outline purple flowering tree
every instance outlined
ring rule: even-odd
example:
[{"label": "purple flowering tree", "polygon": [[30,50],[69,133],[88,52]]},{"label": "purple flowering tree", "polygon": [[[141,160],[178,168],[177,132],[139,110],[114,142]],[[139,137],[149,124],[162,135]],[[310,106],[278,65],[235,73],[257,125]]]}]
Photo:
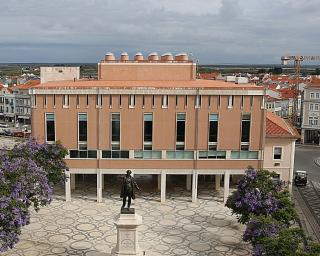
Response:
[{"label": "purple flowering tree", "polygon": [[19,236],[21,233],[21,228],[29,223],[30,217],[30,207],[32,207],[37,211],[43,206],[50,204],[52,200],[53,185],[61,183],[65,181],[65,171],[68,168],[63,160],[68,151],[59,143],[53,144],[39,144],[33,138],[25,143],[16,146],[11,150],[4,150],[0,151],[0,252],[3,252],[14,246],[19,240]]},{"label": "purple flowering tree", "polygon": [[296,220],[297,216],[294,206],[287,191],[284,187],[282,182],[275,182],[272,178],[275,174],[274,172],[270,172],[266,170],[260,170],[258,171],[251,168],[246,170],[246,174],[239,182],[237,188],[229,198],[226,203],[226,206],[231,209],[233,214],[236,214],[239,222],[246,225],[250,219],[252,214],[259,216],[260,215],[266,216],[271,215],[278,221],[287,224]]}]

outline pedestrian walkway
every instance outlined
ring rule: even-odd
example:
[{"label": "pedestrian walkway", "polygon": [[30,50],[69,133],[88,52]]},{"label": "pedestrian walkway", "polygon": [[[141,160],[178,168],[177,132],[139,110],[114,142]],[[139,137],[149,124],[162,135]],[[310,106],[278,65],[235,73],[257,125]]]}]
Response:
[{"label": "pedestrian walkway", "polygon": [[[217,194],[203,192],[196,203],[189,202],[190,198],[183,189],[178,188],[168,194],[168,200],[161,205],[159,193],[142,193],[133,203],[137,213],[143,217],[143,224],[139,229],[140,244],[142,248],[153,253],[147,254],[152,256],[169,255],[225,256],[238,255],[250,255],[250,246],[242,241],[241,237],[245,226],[238,224],[236,219],[222,203],[222,197]],[[50,206],[42,209],[38,213],[32,212],[31,224],[24,228],[21,237],[21,242],[12,250],[2,255],[9,256],[47,256],[60,255],[107,256],[116,243],[116,230],[113,222],[115,217],[120,212],[121,202],[118,189],[110,188],[104,191],[104,203],[95,203],[96,187],[89,186],[83,189],[77,189],[73,194],[72,202],[65,202],[63,188],[55,192],[55,199]]]}]

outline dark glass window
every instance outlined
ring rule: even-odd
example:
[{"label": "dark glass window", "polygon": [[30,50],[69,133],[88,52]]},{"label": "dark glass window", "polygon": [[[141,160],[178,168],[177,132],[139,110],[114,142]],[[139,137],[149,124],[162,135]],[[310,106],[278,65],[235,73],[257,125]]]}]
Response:
[{"label": "dark glass window", "polygon": [[181,113],[177,114],[177,120],[176,137],[176,141],[179,142],[185,142],[185,113]]},{"label": "dark glass window", "polygon": [[87,141],[87,114],[85,113],[80,113],[79,116],[79,141],[83,142]]},{"label": "dark glass window", "polygon": [[155,96],[153,94],[152,99],[152,107],[156,106],[155,105]]},{"label": "dark glass window", "polygon": [[218,136],[218,115],[216,114],[210,114],[209,119],[209,142],[217,142]]},{"label": "dark glass window", "polygon": [[76,105],[79,106],[80,104],[79,94],[78,96],[77,94],[76,99]]},{"label": "dark glass window", "polygon": [[152,142],[153,123],[152,121],[153,117],[154,116],[150,113],[148,114],[144,114],[144,141],[148,142]]},{"label": "dark glass window", "polygon": [[56,104],[56,95],[53,95],[53,106],[57,105]]},{"label": "dark glass window", "polygon": [[86,95],[86,104],[88,107],[89,103],[89,95]]},{"label": "dark glass window", "polygon": [[245,114],[242,116],[242,120],[241,137],[241,142],[249,142],[250,138],[250,114]]},{"label": "dark glass window", "polygon": [[46,131],[47,129],[46,140],[49,141],[55,141],[55,117],[53,113],[47,113],[46,116]]},{"label": "dark glass window", "polygon": [[114,141],[120,141],[120,113],[112,113],[111,122],[112,120],[112,136],[111,140]]}]

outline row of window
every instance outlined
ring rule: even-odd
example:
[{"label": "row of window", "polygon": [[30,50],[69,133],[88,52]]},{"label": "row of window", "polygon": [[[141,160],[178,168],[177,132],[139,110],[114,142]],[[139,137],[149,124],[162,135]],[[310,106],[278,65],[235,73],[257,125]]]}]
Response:
[{"label": "row of window", "polygon": [[[165,154],[167,159],[191,160],[195,159],[195,155],[193,150],[188,150],[186,151],[182,150],[180,151],[166,150]],[[158,150],[134,150],[134,159],[162,159],[162,151]],[[129,150],[102,150],[101,155],[102,159],[129,159]],[[69,150],[69,154],[72,159],[76,158],[80,158],[97,159],[97,150]],[[226,151],[201,150],[198,157],[200,159],[226,159]],[[231,159],[251,159],[258,160],[258,151],[231,151]]]},{"label": "row of window", "polygon": [[[200,108],[202,104],[202,95],[198,95],[190,96],[187,95],[183,96],[175,95],[175,105],[178,106],[179,100],[180,98],[184,97],[184,104],[186,108],[188,105],[188,97],[195,97],[194,104],[194,108]],[[113,100],[114,96],[119,97],[118,100],[120,107],[123,105],[122,95],[109,95],[108,100],[108,104],[111,109],[113,104]],[[128,100],[128,108],[136,108],[136,95],[129,95]],[[169,95],[161,95],[161,108],[168,108],[169,102]],[[221,96],[208,96],[208,104],[210,107],[213,103],[212,97],[216,97],[216,106],[220,107],[221,100]],[[102,107],[103,103],[103,95],[99,94],[95,96],[95,102],[97,107]],[[68,108],[70,103],[70,95],[63,95],[63,102],[62,104],[64,108]],[[228,108],[233,108],[234,104],[234,96],[230,95],[228,98]],[[32,106],[37,106],[37,95],[32,95]],[[80,105],[80,96],[76,94],[76,106],[79,107]],[[45,108],[47,105],[47,95],[44,95],[43,103]],[[152,101],[151,103],[152,107],[155,107],[155,95],[152,95]],[[242,108],[244,104],[244,96],[239,96],[241,97],[240,106]],[[250,105],[252,108],[253,104],[254,96],[247,96],[250,97]],[[142,106],[145,107],[145,95],[141,95],[142,97]],[[56,106],[56,95],[53,95],[53,106]],[[89,95],[86,95],[86,106],[90,105],[89,104]],[[264,107],[264,97],[262,97],[261,107]]]},{"label": "row of window", "polygon": [[309,105],[309,111],[319,111],[319,104],[311,103]]},{"label": "row of window", "polygon": [[320,93],[316,92],[318,93],[310,92],[310,99],[320,99]]},{"label": "row of window", "polygon": [[[162,159],[162,150],[134,150],[134,159]],[[166,150],[166,159],[181,159],[179,160],[187,159],[191,160],[195,159],[195,154],[193,150],[181,151]],[[129,150],[102,150],[101,155],[102,159],[129,159]],[[77,158],[81,158],[96,159],[98,150],[69,150],[69,155],[71,159]],[[204,150],[199,151],[198,159],[226,159],[226,151]],[[230,159],[248,159],[255,160],[259,159],[259,151],[231,151]],[[273,160],[281,160],[283,152],[282,151],[282,147],[274,147],[273,152]]]},{"label": "row of window", "polygon": [[316,116],[311,117],[313,116],[309,117],[309,121],[308,119],[309,123],[309,125],[312,125],[310,126],[314,125],[318,125],[318,119],[320,119]]},{"label": "row of window", "polygon": [[[186,130],[186,113],[176,113],[176,150],[185,150]],[[143,120],[143,150],[152,150],[153,134],[153,113],[144,113]],[[209,114],[208,141],[208,150],[217,150],[219,122],[219,114]],[[121,124],[120,113],[111,113],[111,146],[112,150],[120,150],[120,140]],[[88,130],[87,125],[87,113],[78,113],[78,149],[87,149]],[[250,134],[251,118],[250,114],[243,114],[241,122],[241,150],[249,150]],[[46,141],[51,142],[56,140],[55,133],[55,113],[46,113]]]}]

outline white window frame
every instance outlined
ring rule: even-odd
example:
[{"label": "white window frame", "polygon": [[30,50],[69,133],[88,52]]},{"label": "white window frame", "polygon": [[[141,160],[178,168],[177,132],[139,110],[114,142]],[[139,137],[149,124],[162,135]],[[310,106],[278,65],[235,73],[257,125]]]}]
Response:
[{"label": "white window frame", "polygon": [[69,96],[68,94],[64,94],[63,97],[63,108],[69,108],[69,99],[70,101]]},{"label": "white window frame", "polygon": [[314,111],[314,105],[315,104],[311,103],[309,105],[309,111]]},{"label": "white window frame", "polygon": [[[150,144],[152,148],[151,150],[153,149],[153,145],[154,131],[154,117],[153,112],[147,112],[143,113],[143,139],[142,137],[143,141],[143,150],[146,150],[144,149],[145,145],[150,146]],[[145,133],[144,128],[144,124],[145,120],[144,122],[145,115],[151,115],[152,117],[152,141],[144,141],[144,135]]]},{"label": "white window frame", "polygon": [[45,112],[45,139],[46,143],[50,144],[55,143],[56,140],[54,141],[47,141],[47,114],[53,114],[54,116],[54,120],[55,136],[55,140],[56,138],[57,140],[56,133],[57,132],[56,125],[56,116],[54,112]]},{"label": "white window frame", "polygon": [[[283,160],[284,156],[284,153],[283,146],[274,146],[273,149],[273,156],[272,154],[273,161],[279,161]],[[280,159],[276,159],[274,158],[275,154],[275,149],[277,148],[281,148],[281,155]]]},{"label": "white window frame", "polygon": [[310,99],[314,99],[314,92],[310,92]]},{"label": "white window frame", "polygon": [[318,99],[320,98],[319,96],[320,96],[318,92],[316,93],[315,94],[315,98]]},{"label": "white window frame", "polygon": [[162,108],[168,108],[168,95],[162,95]]},{"label": "white window frame", "polygon": [[135,108],[135,96],[136,95],[133,94],[129,95],[129,108]]},{"label": "white window frame", "polygon": [[228,109],[232,109],[234,105],[234,95],[229,95],[228,98]]},{"label": "white window frame", "polygon": [[196,95],[195,100],[195,108],[201,108],[202,100],[202,95],[198,95],[200,94]]},{"label": "white window frame", "polygon": [[[186,135],[187,128],[186,124],[187,118],[187,113],[185,112],[177,112],[176,115],[175,130],[175,151],[178,144],[178,146],[184,146],[184,150],[186,150],[186,143],[187,133]],[[176,133],[177,135],[177,130],[178,114],[184,114],[185,118],[184,123],[185,121],[185,133],[184,142],[178,142],[177,140]]]},{"label": "white window frame", "polygon": [[315,111],[319,111],[319,104],[314,104],[314,109]]},{"label": "white window frame", "polygon": [[[81,149],[80,149],[80,145],[86,145],[87,151],[88,149],[88,137],[89,133],[88,128],[89,120],[88,116],[89,116],[87,112],[80,112],[78,113],[77,124],[77,140],[78,150],[83,150]],[[82,141],[80,143],[79,138],[79,124],[80,118],[79,118],[81,114],[86,114],[87,124],[87,140],[86,142]]]}]

